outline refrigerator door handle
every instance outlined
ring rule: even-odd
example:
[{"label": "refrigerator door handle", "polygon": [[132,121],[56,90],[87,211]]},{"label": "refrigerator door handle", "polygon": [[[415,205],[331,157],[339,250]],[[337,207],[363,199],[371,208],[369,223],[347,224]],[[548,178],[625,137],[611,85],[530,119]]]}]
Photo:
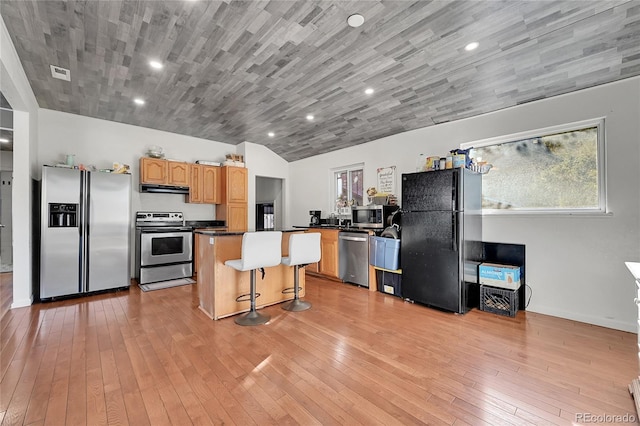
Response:
[{"label": "refrigerator door handle", "polygon": [[454,170],[452,174],[452,209],[455,211],[459,210],[458,209],[458,195],[459,197],[458,190],[458,174],[456,170]]},{"label": "refrigerator door handle", "polygon": [[455,252],[459,251],[458,250],[458,239],[457,218],[457,213],[453,211],[452,216],[452,250]]},{"label": "refrigerator door handle", "polygon": [[80,220],[79,226],[78,226],[80,234],[80,246],[81,244],[80,253],[80,286],[79,291],[83,293],[87,291],[88,265],[88,217],[89,219],[88,210],[88,201],[89,197],[88,190],[88,173],[83,171],[81,174],[81,187]]}]

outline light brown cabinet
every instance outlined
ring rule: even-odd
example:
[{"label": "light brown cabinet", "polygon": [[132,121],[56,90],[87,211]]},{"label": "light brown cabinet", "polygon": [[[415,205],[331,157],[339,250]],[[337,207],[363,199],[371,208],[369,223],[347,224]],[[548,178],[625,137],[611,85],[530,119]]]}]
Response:
[{"label": "light brown cabinet", "polygon": [[203,197],[203,203],[213,204],[217,204],[221,203],[221,195],[220,184],[221,168],[212,166],[203,166],[203,185],[202,189]]},{"label": "light brown cabinet", "polygon": [[167,184],[167,161],[162,159],[158,159],[146,157],[142,157],[140,160],[140,183],[157,184]]},{"label": "light brown cabinet", "polygon": [[190,180],[190,167],[189,163],[171,161],[147,157],[142,157],[140,160],[140,183],[145,184],[158,184],[180,186],[189,186]]},{"label": "light brown cabinet", "polygon": [[220,172],[220,193],[221,204],[216,205],[216,218],[219,220],[225,220],[227,228],[229,232],[246,232],[248,228],[248,172],[246,168],[223,166]]},{"label": "light brown cabinet", "polygon": [[317,232],[321,234],[321,260],[316,264],[309,265],[306,269],[307,271],[321,274],[333,278],[339,278],[338,232],[340,231],[338,229],[313,229],[306,232]]},{"label": "light brown cabinet", "polygon": [[221,167],[192,164],[190,166],[191,173],[190,190],[187,199],[189,203],[196,203],[217,204],[221,203],[220,177]]},{"label": "light brown cabinet", "polygon": [[248,228],[248,205],[245,203],[230,203],[226,205],[227,216],[225,220],[226,220],[227,227],[229,232],[246,232]]},{"label": "light brown cabinet", "polygon": [[248,203],[248,171],[246,168],[234,167],[223,167],[226,171],[226,188],[223,188],[223,193],[226,189],[226,197],[224,197],[228,203]]},{"label": "light brown cabinet", "polygon": [[168,179],[167,184],[171,185],[180,186],[190,186],[190,164],[185,162],[178,162],[168,161]]}]

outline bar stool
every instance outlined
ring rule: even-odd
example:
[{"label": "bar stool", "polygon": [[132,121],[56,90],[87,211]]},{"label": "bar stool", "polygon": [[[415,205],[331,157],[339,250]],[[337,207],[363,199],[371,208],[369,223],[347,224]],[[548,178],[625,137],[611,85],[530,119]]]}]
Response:
[{"label": "bar stool", "polygon": [[241,259],[227,260],[224,264],[240,271],[251,271],[250,280],[250,294],[239,296],[235,301],[243,301],[248,296],[251,303],[250,311],[246,314],[235,319],[236,324],[246,326],[264,324],[270,320],[270,316],[261,314],[256,311],[256,298],[260,296],[256,291],[256,270],[260,269],[262,273],[262,279],[264,279],[264,268],[276,266],[280,264],[282,251],[281,246],[282,236],[282,232],[278,231],[263,231],[259,232],[247,232],[243,234],[241,253]]},{"label": "bar stool", "polygon": [[[290,302],[282,306],[283,309],[290,311],[302,311],[311,308],[311,303],[299,299],[299,268],[311,263],[318,262],[321,258],[321,248],[320,243],[321,237],[320,233],[300,233],[298,234],[291,234],[289,240],[289,257],[282,257],[281,263],[290,266],[294,266],[294,299]],[[292,289],[285,289],[282,293],[290,292]]]}]

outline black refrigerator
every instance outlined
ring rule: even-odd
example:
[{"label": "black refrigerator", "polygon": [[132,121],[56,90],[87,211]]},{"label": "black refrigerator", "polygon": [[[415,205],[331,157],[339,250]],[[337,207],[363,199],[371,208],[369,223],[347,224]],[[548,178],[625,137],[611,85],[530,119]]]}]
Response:
[{"label": "black refrigerator", "polygon": [[401,247],[402,293],[403,298],[439,309],[459,313],[463,313],[478,304],[478,284],[465,282],[464,266],[474,265],[471,261],[482,259],[481,175],[463,168],[436,171],[402,174],[402,242]]}]

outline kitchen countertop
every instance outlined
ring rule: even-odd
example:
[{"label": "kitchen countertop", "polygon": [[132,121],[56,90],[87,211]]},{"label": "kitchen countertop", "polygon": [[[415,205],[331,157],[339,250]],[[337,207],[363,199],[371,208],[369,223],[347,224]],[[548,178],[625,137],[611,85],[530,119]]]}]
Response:
[{"label": "kitchen countertop", "polygon": [[[233,236],[242,235],[246,232],[230,232],[218,230],[197,229],[193,231],[197,234],[202,234],[212,236]],[[285,229],[281,230],[276,230],[284,233],[293,232],[300,232],[302,229]],[[264,231],[256,231],[259,232],[266,232]]]},{"label": "kitchen countertop", "polygon": [[297,226],[293,226],[293,228],[304,229],[333,229],[341,231],[354,232],[358,232],[367,233],[370,231],[378,231],[376,230],[383,231],[379,228],[369,228],[351,227],[336,225],[331,225],[325,224],[327,225],[317,225]]},{"label": "kitchen countertop", "polygon": [[226,223],[222,220],[185,220],[185,226],[189,226],[195,229],[202,228],[226,228]]}]

